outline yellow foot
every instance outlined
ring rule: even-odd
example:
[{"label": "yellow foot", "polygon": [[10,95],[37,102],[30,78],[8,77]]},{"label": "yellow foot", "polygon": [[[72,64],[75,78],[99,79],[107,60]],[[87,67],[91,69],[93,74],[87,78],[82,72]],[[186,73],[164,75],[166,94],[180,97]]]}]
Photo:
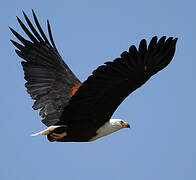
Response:
[{"label": "yellow foot", "polygon": [[52,132],[54,133],[49,134],[50,138],[51,141],[55,141],[59,140],[67,135],[67,134],[68,133],[64,132],[60,134],[56,133]]}]

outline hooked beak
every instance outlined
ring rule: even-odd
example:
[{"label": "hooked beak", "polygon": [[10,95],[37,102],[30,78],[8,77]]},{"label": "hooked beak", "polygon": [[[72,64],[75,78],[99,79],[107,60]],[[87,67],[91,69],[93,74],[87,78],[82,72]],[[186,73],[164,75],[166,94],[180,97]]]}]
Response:
[{"label": "hooked beak", "polygon": [[127,124],[126,128],[130,128],[130,126],[131,125]]}]

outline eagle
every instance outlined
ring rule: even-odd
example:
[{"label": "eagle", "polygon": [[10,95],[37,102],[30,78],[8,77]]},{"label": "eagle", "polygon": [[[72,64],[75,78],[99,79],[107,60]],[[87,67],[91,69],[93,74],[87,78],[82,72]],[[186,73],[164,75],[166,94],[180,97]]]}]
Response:
[{"label": "eagle", "polygon": [[70,69],[60,55],[54,42],[49,21],[47,19],[48,38],[42,29],[34,11],[32,9],[32,13],[35,25],[32,24],[27,15],[23,12],[27,26],[17,17],[18,22],[29,39],[23,37],[13,29],[9,27],[11,31],[20,42],[10,40],[17,49],[15,51],[18,56],[24,60],[21,62],[24,72],[25,86],[32,99],[35,100],[32,108],[36,110],[40,109],[40,114],[42,121],[47,127],[45,130],[34,134],[31,136],[46,135],[50,142],[89,142],[110,134],[124,128],[130,128],[130,126],[126,121],[119,119],[110,119],[117,108],[127,96],[141,86],[152,76],[167,66],[173,58],[176,46],[177,38],[163,36],[159,39],[155,35],[151,40],[148,45],[145,39],[140,41],[138,49],[133,45],[128,50],[123,52],[120,56],[112,61],[106,62],[93,71],[91,75],[82,83]]}]

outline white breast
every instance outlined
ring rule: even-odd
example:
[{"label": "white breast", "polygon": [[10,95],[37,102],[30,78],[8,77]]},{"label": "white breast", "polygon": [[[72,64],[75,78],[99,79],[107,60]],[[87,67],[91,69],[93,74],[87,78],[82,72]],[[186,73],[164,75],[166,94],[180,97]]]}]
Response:
[{"label": "white breast", "polygon": [[99,138],[110,134],[123,128],[121,126],[118,122],[121,120],[119,119],[111,119],[107,122],[96,131],[97,135],[90,139],[89,141],[93,141]]}]

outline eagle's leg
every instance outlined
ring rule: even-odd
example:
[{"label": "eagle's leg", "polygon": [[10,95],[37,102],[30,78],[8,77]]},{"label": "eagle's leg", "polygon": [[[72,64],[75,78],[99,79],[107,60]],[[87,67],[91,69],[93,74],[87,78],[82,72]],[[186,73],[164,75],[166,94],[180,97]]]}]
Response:
[{"label": "eagle's leg", "polygon": [[66,127],[67,126],[61,126],[55,129],[51,132],[47,135],[49,136],[47,136],[49,141],[56,141],[61,139],[66,136],[67,136]]},{"label": "eagle's leg", "polygon": [[51,141],[56,141],[61,139],[67,135],[67,133],[65,132],[61,133],[57,133],[53,132],[54,133],[50,133],[48,136],[48,139]]},{"label": "eagle's leg", "polygon": [[51,126],[46,129],[35,134],[30,135],[32,136],[43,135],[48,135],[48,139],[51,141],[55,141],[59,140],[67,135],[66,130],[66,126],[64,125],[53,125],[55,126]]}]

